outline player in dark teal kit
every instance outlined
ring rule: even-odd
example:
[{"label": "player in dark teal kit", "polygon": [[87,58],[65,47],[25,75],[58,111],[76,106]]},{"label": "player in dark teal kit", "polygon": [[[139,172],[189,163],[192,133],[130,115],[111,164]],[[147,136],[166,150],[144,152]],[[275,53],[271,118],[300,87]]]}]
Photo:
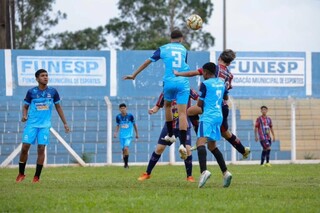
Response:
[{"label": "player in dark teal kit", "polygon": [[45,157],[45,146],[49,144],[50,131],[51,125],[51,114],[53,106],[55,106],[56,110],[60,117],[64,125],[65,131],[69,132],[70,130],[68,126],[62,109],[60,105],[60,97],[56,89],[52,87],[47,87],[48,79],[48,74],[46,70],[40,68],[35,74],[36,80],[39,86],[29,89],[24,100],[23,112],[22,118],[22,122],[26,122],[23,134],[22,141],[22,146],[19,164],[19,173],[16,179],[16,182],[20,182],[24,180],[25,176],[25,169],[28,157],[28,154],[31,144],[35,144],[36,140],[38,145],[38,154],[36,170],[33,180],[33,182],[39,182],[40,176],[42,169]]},{"label": "player in dark teal kit", "polygon": [[116,122],[117,124],[116,129],[114,134],[114,138],[116,138],[119,132],[119,134],[120,144],[121,146],[123,157],[124,164],[124,168],[129,168],[128,164],[129,154],[129,149],[133,136],[133,128],[135,131],[136,138],[139,138],[137,126],[136,126],[134,117],[131,113],[127,113],[127,109],[126,105],[123,103],[119,105],[119,109],[121,113],[116,116]]}]

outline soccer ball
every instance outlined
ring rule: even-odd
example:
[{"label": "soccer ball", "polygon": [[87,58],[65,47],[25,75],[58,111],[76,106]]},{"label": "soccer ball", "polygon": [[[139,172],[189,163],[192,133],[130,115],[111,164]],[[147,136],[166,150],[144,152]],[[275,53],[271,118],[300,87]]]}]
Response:
[{"label": "soccer ball", "polygon": [[198,15],[197,14],[194,14],[190,15],[187,19],[187,25],[190,29],[195,30],[197,30],[201,28],[203,23],[203,22],[202,18]]}]

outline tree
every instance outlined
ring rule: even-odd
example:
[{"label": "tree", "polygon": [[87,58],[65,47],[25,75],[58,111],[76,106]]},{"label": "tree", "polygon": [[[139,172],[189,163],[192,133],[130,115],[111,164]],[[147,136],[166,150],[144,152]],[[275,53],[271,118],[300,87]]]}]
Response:
[{"label": "tree", "polygon": [[104,35],[105,29],[101,26],[95,29],[87,28],[86,29],[74,32],[68,32],[68,31],[61,33],[49,35],[44,43],[44,47],[47,49],[53,49],[76,50],[95,50],[103,48],[107,46],[107,41],[105,38],[105,33]]},{"label": "tree", "polygon": [[213,5],[210,0],[156,0],[152,1],[146,0],[119,0],[118,4],[118,8],[121,12],[120,17],[111,19],[106,26],[107,31],[115,37],[115,44],[123,49],[154,49],[168,42],[168,36],[174,28],[179,28],[184,34],[186,46],[191,49],[200,50],[205,50],[214,45],[214,39],[211,34],[202,30],[194,31],[187,28],[186,23],[187,17],[193,13],[199,14],[202,18],[205,25],[208,21],[212,14],[213,9]]},{"label": "tree", "polygon": [[37,45],[42,47],[42,43],[46,38],[50,29],[51,28],[57,25],[60,19],[64,19],[68,16],[66,14],[59,11],[55,14],[52,13],[52,6],[55,2],[55,0],[15,0],[15,14],[16,19],[15,32],[16,49],[34,49]]}]

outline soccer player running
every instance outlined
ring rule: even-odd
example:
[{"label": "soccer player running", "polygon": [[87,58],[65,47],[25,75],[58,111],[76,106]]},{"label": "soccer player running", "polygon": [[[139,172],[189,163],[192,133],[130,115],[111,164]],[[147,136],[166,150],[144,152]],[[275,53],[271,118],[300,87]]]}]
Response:
[{"label": "soccer player running", "polygon": [[[260,165],[263,166],[271,167],[271,165],[269,162],[272,140],[274,143],[275,139],[275,135],[273,129],[272,120],[268,115],[267,117],[268,108],[265,106],[261,106],[261,113],[262,115],[257,118],[255,124],[255,142],[260,141],[260,143],[263,149],[261,155],[261,161]],[[264,160],[266,160],[266,164],[264,164]],[[270,131],[272,134],[272,139],[270,133]]]},{"label": "soccer player running", "polygon": [[120,113],[116,116],[116,129],[114,133],[114,138],[117,138],[118,133],[119,134],[120,144],[122,151],[123,158],[124,164],[124,168],[128,169],[129,168],[128,164],[129,156],[129,149],[133,136],[133,128],[135,131],[135,135],[137,139],[139,138],[138,131],[138,129],[136,125],[134,117],[131,113],[127,113],[127,108],[126,104],[122,103],[119,105],[119,109]]},{"label": "soccer player running", "polygon": [[[250,151],[250,147],[244,147],[238,137],[232,133],[229,129],[228,123],[229,107],[227,103],[228,99],[224,99],[222,103],[223,121],[220,129],[222,135],[238,152],[242,154],[244,160],[249,157]],[[218,64],[216,68],[216,77],[220,78],[225,81],[226,89],[227,93],[232,87],[231,83],[233,78],[233,74],[229,71],[228,67],[231,63],[236,57],[235,52],[230,49],[225,49],[220,55],[218,60]],[[199,116],[202,112],[202,109],[196,106],[193,106],[188,109],[188,114],[193,124],[196,132],[197,130]],[[203,75],[203,70],[201,67],[200,69],[183,73],[174,71],[177,76],[185,76],[190,77],[198,75]]]},{"label": "soccer player running", "polygon": [[203,112],[200,118],[199,128],[197,135],[197,149],[200,168],[201,175],[199,179],[199,188],[203,187],[208,179],[210,178],[211,174],[207,169],[207,152],[205,146],[207,142],[207,146],[210,151],[215,157],[223,175],[223,187],[227,187],[231,184],[232,174],[228,171],[222,154],[216,145],[216,141],[221,139],[221,135],[220,128],[223,118],[221,108],[221,104],[223,100],[223,96],[225,95],[225,86],[224,81],[219,78],[215,78],[216,66],[214,63],[209,62],[203,65],[203,74],[204,80],[200,86],[200,97],[196,105],[201,108]]},{"label": "soccer player running", "polygon": [[131,75],[124,76],[123,79],[130,79],[134,80],[136,76],[152,63],[162,59],[165,65],[165,72],[163,80],[164,103],[166,118],[166,125],[168,130],[168,134],[165,138],[165,140],[171,142],[175,142],[175,136],[173,133],[173,117],[171,107],[172,101],[176,100],[177,104],[179,120],[179,130],[180,144],[179,151],[181,159],[187,159],[186,141],[188,124],[186,110],[189,97],[190,87],[189,79],[186,77],[177,77],[173,72],[174,69],[178,72],[185,72],[190,70],[189,66],[187,63],[187,50],[181,43],[183,40],[183,36],[181,30],[173,30],[171,33],[171,42],[160,47],[156,50],[150,58],[149,58]]},{"label": "soccer player running", "polygon": [[[167,146],[171,146],[172,143],[164,140],[165,136],[169,133],[166,125],[164,125],[158,140],[158,143],[155,150],[152,154],[149,161],[146,172],[141,175],[138,180],[142,181],[151,178],[151,173],[156,164]],[[184,161],[187,177],[186,181],[192,182],[196,182],[192,175],[192,154],[190,149],[191,147],[191,128],[192,124],[188,118],[188,124],[186,144],[187,153],[187,157]],[[179,121],[177,109],[177,105],[175,101],[172,101],[173,122],[172,122],[174,134],[180,138],[179,133]],[[163,93],[161,93],[156,104],[153,108],[149,109],[149,114],[154,114],[158,112],[158,110],[164,106],[164,98]],[[191,106],[191,99],[197,100],[199,96],[196,90],[190,89],[190,97],[188,102],[188,106]]]},{"label": "soccer player running", "polygon": [[38,155],[37,158],[37,162],[35,174],[32,182],[35,183],[39,182],[44,162],[45,156],[45,146],[49,145],[52,111],[54,105],[58,114],[64,125],[65,131],[67,134],[70,130],[68,126],[65,118],[64,113],[60,104],[60,98],[59,94],[55,88],[47,86],[48,82],[48,72],[43,69],[38,69],[35,74],[36,81],[38,82],[38,86],[32,88],[28,90],[26,95],[24,99],[24,104],[22,110],[22,117],[21,121],[26,123],[23,134],[22,141],[22,146],[19,163],[19,173],[16,179],[16,182],[22,182],[25,178],[25,169],[28,158],[28,154],[31,144],[35,144],[36,140],[38,145],[37,150]]}]

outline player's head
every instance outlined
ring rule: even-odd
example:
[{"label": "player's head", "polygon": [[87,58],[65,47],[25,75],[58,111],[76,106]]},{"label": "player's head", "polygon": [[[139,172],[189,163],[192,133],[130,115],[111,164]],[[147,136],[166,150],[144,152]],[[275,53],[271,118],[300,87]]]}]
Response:
[{"label": "player's head", "polygon": [[48,73],[47,71],[43,69],[38,69],[40,70],[37,70],[35,74],[36,80],[39,84],[39,86],[42,85],[42,86],[46,86],[48,83]]},{"label": "player's head", "polygon": [[122,114],[126,114],[127,107],[125,103],[121,103],[120,105],[119,103],[119,109]]},{"label": "player's head", "polygon": [[205,80],[209,78],[214,77],[216,72],[216,64],[212,62],[209,62],[207,63],[202,66],[204,74],[203,76]]},{"label": "player's head", "polygon": [[260,107],[262,115],[266,115],[268,111],[268,110],[267,106],[264,105]]},{"label": "player's head", "polygon": [[172,31],[171,34],[171,41],[180,42],[182,42],[183,38],[183,34],[182,33],[179,29],[176,29]]},{"label": "player's head", "polygon": [[38,78],[39,77],[41,73],[47,73],[47,71],[43,69],[40,69],[35,72],[35,77]]},{"label": "player's head", "polygon": [[226,66],[229,66],[234,59],[236,58],[236,54],[233,50],[229,49],[224,50],[221,54],[220,53],[219,60],[224,62]]}]

